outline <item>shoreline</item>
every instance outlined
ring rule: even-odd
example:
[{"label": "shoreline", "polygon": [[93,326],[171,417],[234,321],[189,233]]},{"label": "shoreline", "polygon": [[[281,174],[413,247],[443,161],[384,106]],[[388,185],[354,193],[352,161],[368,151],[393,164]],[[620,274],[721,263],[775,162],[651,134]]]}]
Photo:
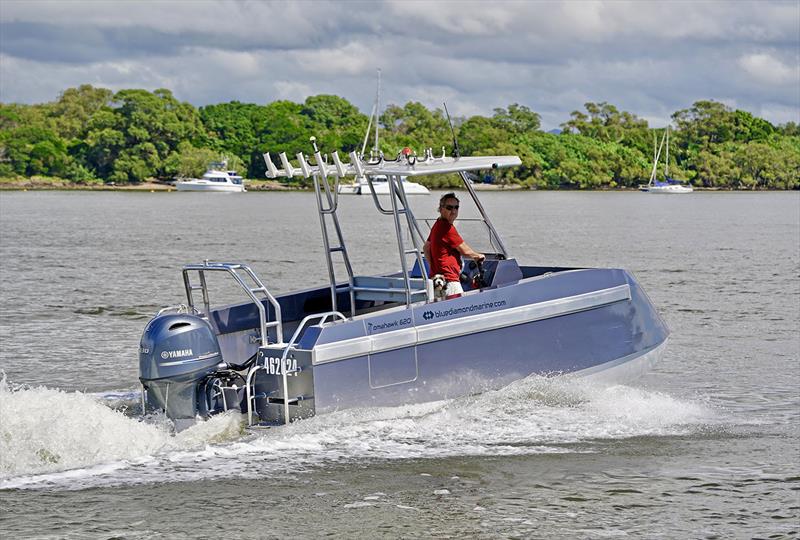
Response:
[{"label": "shoreline", "polygon": [[[148,192],[178,192],[173,184],[162,182],[144,182],[137,184],[126,184],[120,185],[100,183],[94,184],[76,184],[65,180],[34,178],[26,179],[0,179],[0,191],[125,191]],[[275,181],[247,181],[246,187],[247,191],[310,191],[310,189],[288,186]]]},{"label": "shoreline", "polygon": [[[0,191],[98,191],[163,192],[178,192],[174,185],[162,182],[145,182],[138,184],[126,184],[122,185],[106,184],[76,184],[65,180],[33,177],[26,179],[19,178],[15,179],[0,178]],[[500,185],[492,184],[473,184],[473,190],[478,191],[541,191],[556,192],[560,191],[581,192],[639,192],[638,187],[622,187],[591,189],[552,189],[530,188],[517,184]],[[246,180],[246,191],[251,192],[267,191],[284,192],[311,192],[311,188],[289,186],[273,180]],[[694,191],[703,192],[717,192],[796,191],[794,190],[733,188],[711,187],[693,187]],[[428,189],[432,191],[445,191],[449,190],[464,191],[464,187],[437,187]]]}]

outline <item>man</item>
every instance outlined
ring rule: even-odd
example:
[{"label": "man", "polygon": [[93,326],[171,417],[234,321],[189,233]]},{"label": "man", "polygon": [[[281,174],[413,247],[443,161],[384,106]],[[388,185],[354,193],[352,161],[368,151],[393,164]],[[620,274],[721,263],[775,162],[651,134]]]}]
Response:
[{"label": "man", "polygon": [[463,290],[459,278],[461,270],[461,255],[480,262],[486,259],[484,255],[475,251],[461,238],[454,225],[459,209],[459,200],[453,192],[445,194],[441,197],[438,208],[440,216],[435,223],[423,248],[424,254],[429,266],[429,277],[433,278],[437,274],[441,274],[446,282],[445,297],[462,294]]}]

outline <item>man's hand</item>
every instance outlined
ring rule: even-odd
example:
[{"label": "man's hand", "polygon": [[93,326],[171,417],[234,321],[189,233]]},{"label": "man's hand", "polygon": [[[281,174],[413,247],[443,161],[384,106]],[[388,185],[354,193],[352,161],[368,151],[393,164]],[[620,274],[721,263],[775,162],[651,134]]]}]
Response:
[{"label": "man's hand", "polygon": [[486,256],[473,250],[466,242],[464,242],[458,246],[457,249],[461,254],[466,257],[474,260],[477,262],[483,262]]}]

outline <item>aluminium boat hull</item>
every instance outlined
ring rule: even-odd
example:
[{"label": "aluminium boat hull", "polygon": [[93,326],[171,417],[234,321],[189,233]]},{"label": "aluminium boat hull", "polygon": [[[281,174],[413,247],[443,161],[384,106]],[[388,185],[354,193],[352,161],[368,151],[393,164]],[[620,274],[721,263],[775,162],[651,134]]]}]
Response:
[{"label": "aluminium boat hull", "polygon": [[[391,309],[309,329],[292,355],[300,373],[287,376],[291,395],[302,396],[304,401],[291,408],[291,418],[348,408],[366,406],[392,406],[445,399],[501,388],[516,380],[536,374],[548,376],[573,374],[616,383],[632,380],[659,360],[670,332],[632,276],[622,269],[588,269],[566,271],[527,278],[505,286],[470,292],[452,300]],[[256,391],[265,395],[278,388],[283,377],[278,368],[273,374],[263,373],[256,379]],[[256,409],[260,417],[284,421],[282,407],[264,402]]]}]

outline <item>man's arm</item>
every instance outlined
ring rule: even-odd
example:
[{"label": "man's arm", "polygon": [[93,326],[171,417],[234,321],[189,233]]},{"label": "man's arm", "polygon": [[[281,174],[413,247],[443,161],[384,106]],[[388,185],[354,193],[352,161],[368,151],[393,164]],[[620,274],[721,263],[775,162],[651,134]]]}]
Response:
[{"label": "man's arm", "polygon": [[425,259],[428,263],[430,266],[431,262],[430,241],[426,241],[423,247],[423,252]]},{"label": "man's arm", "polygon": [[464,256],[480,262],[485,259],[485,255],[474,251],[465,241],[455,248]]}]

